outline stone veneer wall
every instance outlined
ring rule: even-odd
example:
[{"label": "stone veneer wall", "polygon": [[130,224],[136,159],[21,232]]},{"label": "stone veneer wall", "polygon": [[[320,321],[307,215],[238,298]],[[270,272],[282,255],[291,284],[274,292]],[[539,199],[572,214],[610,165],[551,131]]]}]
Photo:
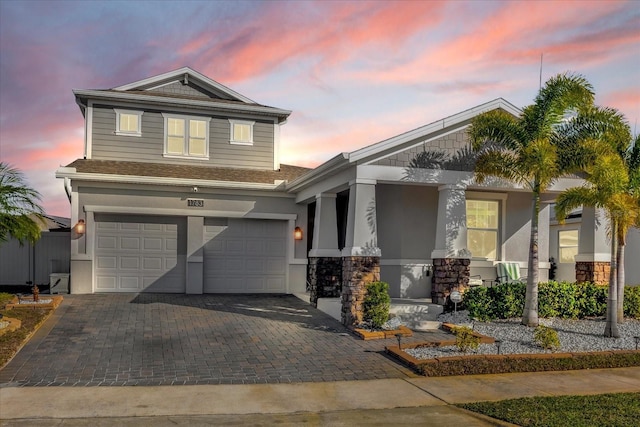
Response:
[{"label": "stone veneer wall", "polygon": [[313,306],[317,308],[317,302],[318,298],[336,298],[341,296],[342,286],[342,257],[309,257],[308,279],[309,283],[310,301]]},{"label": "stone veneer wall", "polygon": [[468,287],[470,272],[470,259],[445,258],[441,259],[435,258],[433,262],[432,291],[432,302],[443,305],[446,303],[448,297],[452,290],[464,292]]},{"label": "stone veneer wall", "polygon": [[362,322],[363,316],[363,304],[366,293],[366,288],[367,284],[380,280],[380,257],[354,256],[342,257],[342,291],[341,300],[342,306],[341,321],[346,326],[353,326]]},{"label": "stone veneer wall", "polygon": [[608,284],[610,272],[610,262],[586,261],[576,262],[576,282],[591,282],[602,285]]}]

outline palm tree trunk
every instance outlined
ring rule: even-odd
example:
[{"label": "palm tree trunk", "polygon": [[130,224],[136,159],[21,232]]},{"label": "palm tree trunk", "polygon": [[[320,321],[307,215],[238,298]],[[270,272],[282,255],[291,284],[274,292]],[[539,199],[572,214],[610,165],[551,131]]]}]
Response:
[{"label": "palm tree trunk", "polygon": [[528,262],[528,267],[525,304],[522,319],[522,324],[531,327],[537,327],[539,323],[538,312],[538,228],[539,216],[540,198],[539,185],[536,185],[533,191],[531,226],[530,246]]},{"label": "palm tree trunk", "polygon": [[621,237],[617,250],[617,322],[620,324],[624,322],[624,300],[625,276],[625,265],[624,267],[625,247],[624,241]]},{"label": "palm tree trunk", "polygon": [[617,288],[616,284],[617,276],[617,234],[615,231],[615,224],[612,224],[611,243],[611,258],[609,284],[607,305],[606,314],[606,322],[604,334],[605,337],[612,337],[617,338],[620,336],[617,324]]}]

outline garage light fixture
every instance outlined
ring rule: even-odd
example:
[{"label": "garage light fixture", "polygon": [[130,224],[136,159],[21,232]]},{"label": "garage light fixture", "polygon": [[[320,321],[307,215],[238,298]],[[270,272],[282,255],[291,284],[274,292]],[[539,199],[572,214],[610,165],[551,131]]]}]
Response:
[{"label": "garage light fixture", "polygon": [[74,227],[76,234],[80,235],[84,235],[85,233],[85,223],[84,219],[79,219],[75,226]]},{"label": "garage light fixture", "polygon": [[301,228],[299,227],[295,227],[294,234],[294,239],[298,241],[303,239],[303,232]]}]

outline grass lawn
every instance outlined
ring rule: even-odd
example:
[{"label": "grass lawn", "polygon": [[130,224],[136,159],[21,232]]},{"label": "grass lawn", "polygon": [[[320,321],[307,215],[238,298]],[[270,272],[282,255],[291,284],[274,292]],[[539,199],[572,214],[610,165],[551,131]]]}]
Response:
[{"label": "grass lawn", "polygon": [[457,406],[495,418],[525,427],[541,426],[552,427],[568,426],[575,427],[607,426],[612,427],[637,427],[640,419],[640,393],[621,393],[583,396],[538,397],[514,399],[495,402],[486,402],[463,404]]},{"label": "grass lawn", "polygon": [[7,317],[17,318],[22,322],[21,327],[14,331],[8,332],[0,336],[0,370],[22,346],[37,327],[44,321],[51,311],[50,309],[24,309],[4,310],[5,303],[9,303],[13,295],[4,293],[0,293],[0,313]]}]

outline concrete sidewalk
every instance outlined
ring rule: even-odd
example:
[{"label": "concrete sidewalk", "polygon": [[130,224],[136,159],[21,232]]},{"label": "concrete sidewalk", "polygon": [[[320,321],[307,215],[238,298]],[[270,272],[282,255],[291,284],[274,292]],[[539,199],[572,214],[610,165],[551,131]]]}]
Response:
[{"label": "concrete sidewalk", "polygon": [[640,367],[556,372],[505,374],[431,378],[414,378],[312,383],[130,387],[11,387],[0,389],[0,417],[3,425],[82,425],[91,421],[91,425],[146,425],[152,420],[155,425],[257,424],[267,425],[276,423],[287,425],[306,423],[313,425],[383,425],[385,420],[397,424],[416,424],[428,417],[430,425],[462,425],[477,426],[506,424],[447,405],[458,403],[507,399],[520,397],[631,392],[640,392]]}]

